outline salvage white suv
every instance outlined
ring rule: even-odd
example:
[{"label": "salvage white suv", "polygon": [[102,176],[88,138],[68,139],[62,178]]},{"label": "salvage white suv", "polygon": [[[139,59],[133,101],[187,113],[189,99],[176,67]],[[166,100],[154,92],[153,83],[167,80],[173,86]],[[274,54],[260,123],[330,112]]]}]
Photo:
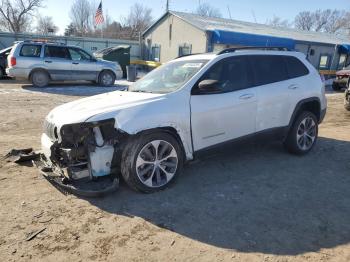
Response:
[{"label": "salvage white suv", "polygon": [[245,50],[228,49],[216,54],[204,54],[182,57],[169,62],[148,74],[125,91],[118,91],[82,99],[57,107],[50,112],[45,121],[45,132],[42,136],[42,147],[46,157],[55,167],[68,170],[70,174],[85,171],[92,177],[121,174],[128,185],[137,190],[144,192],[152,192],[166,187],[181,171],[184,162],[193,159],[198,152],[222,144],[258,134],[270,134],[279,135],[285,146],[291,152],[297,154],[305,154],[313,148],[318,134],[318,125],[324,118],[326,111],[326,100],[324,86],[318,73],[300,52],[249,49]]}]

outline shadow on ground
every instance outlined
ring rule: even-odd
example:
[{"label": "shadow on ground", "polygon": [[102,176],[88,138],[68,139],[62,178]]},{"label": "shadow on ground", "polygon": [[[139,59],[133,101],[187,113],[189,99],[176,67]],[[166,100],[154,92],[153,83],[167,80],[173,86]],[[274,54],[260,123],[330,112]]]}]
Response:
[{"label": "shadow on ground", "polygon": [[22,88],[28,91],[45,93],[54,94],[74,96],[91,96],[109,92],[124,90],[129,86],[125,85],[117,85],[106,87],[96,85],[85,82],[80,82],[76,83],[54,83],[44,88],[38,88],[31,85],[23,85]]},{"label": "shadow on ground", "polygon": [[292,156],[285,152],[280,144],[243,144],[210,155],[194,163],[187,165],[184,172],[175,185],[165,191],[149,195],[132,192],[123,184],[118,192],[105,198],[88,200],[94,205],[108,212],[120,215],[141,217],[154,224],[195,240],[218,247],[237,250],[244,252],[260,252],[268,254],[294,255],[349,243],[350,239],[350,142],[320,138],[316,147],[310,154],[303,157]]}]

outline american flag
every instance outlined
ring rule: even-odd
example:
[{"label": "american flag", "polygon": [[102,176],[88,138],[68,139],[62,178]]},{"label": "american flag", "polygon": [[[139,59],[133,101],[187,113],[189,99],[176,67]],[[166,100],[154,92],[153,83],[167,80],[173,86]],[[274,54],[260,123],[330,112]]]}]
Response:
[{"label": "american flag", "polygon": [[95,16],[95,25],[98,25],[103,23],[104,21],[103,13],[102,8],[102,1],[101,1],[97,9]]}]

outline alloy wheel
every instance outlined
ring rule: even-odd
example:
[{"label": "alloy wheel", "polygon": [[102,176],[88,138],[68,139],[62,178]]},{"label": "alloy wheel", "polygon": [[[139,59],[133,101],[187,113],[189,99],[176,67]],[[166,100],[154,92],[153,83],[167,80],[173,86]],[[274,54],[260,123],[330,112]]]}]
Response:
[{"label": "alloy wheel", "polygon": [[139,179],[142,183],[148,187],[156,188],[163,186],[168,183],[174,176],[177,170],[178,164],[178,157],[177,153],[175,149],[170,143],[163,140],[154,140],[145,145],[140,151],[137,157],[136,164],[136,172]]},{"label": "alloy wheel", "polygon": [[310,149],[313,145],[315,141],[316,137],[317,127],[316,129],[316,124],[313,118],[309,117],[307,117],[301,121],[298,127],[297,132],[297,142],[298,146],[301,150],[306,151]]}]

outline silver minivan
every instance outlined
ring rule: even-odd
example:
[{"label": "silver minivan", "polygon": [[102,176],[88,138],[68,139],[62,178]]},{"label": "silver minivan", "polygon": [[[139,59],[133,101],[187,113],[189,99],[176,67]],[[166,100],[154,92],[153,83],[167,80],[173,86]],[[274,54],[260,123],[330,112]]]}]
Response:
[{"label": "silver minivan", "polygon": [[87,80],[105,86],[109,86],[113,85],[116,79],[121,79],[123,74],[121,67],[117,62],[113,62],[97,59],[87,52],[79,47],[75,46],[68,46],[63,44],[31,41],[16,42],[8,58],[8,66],[6,70],[7,75],[13,77],[20,79],[26,79],[31,81],[34,86],[41,87],[47,86],[50,81],[81,80]]}]

